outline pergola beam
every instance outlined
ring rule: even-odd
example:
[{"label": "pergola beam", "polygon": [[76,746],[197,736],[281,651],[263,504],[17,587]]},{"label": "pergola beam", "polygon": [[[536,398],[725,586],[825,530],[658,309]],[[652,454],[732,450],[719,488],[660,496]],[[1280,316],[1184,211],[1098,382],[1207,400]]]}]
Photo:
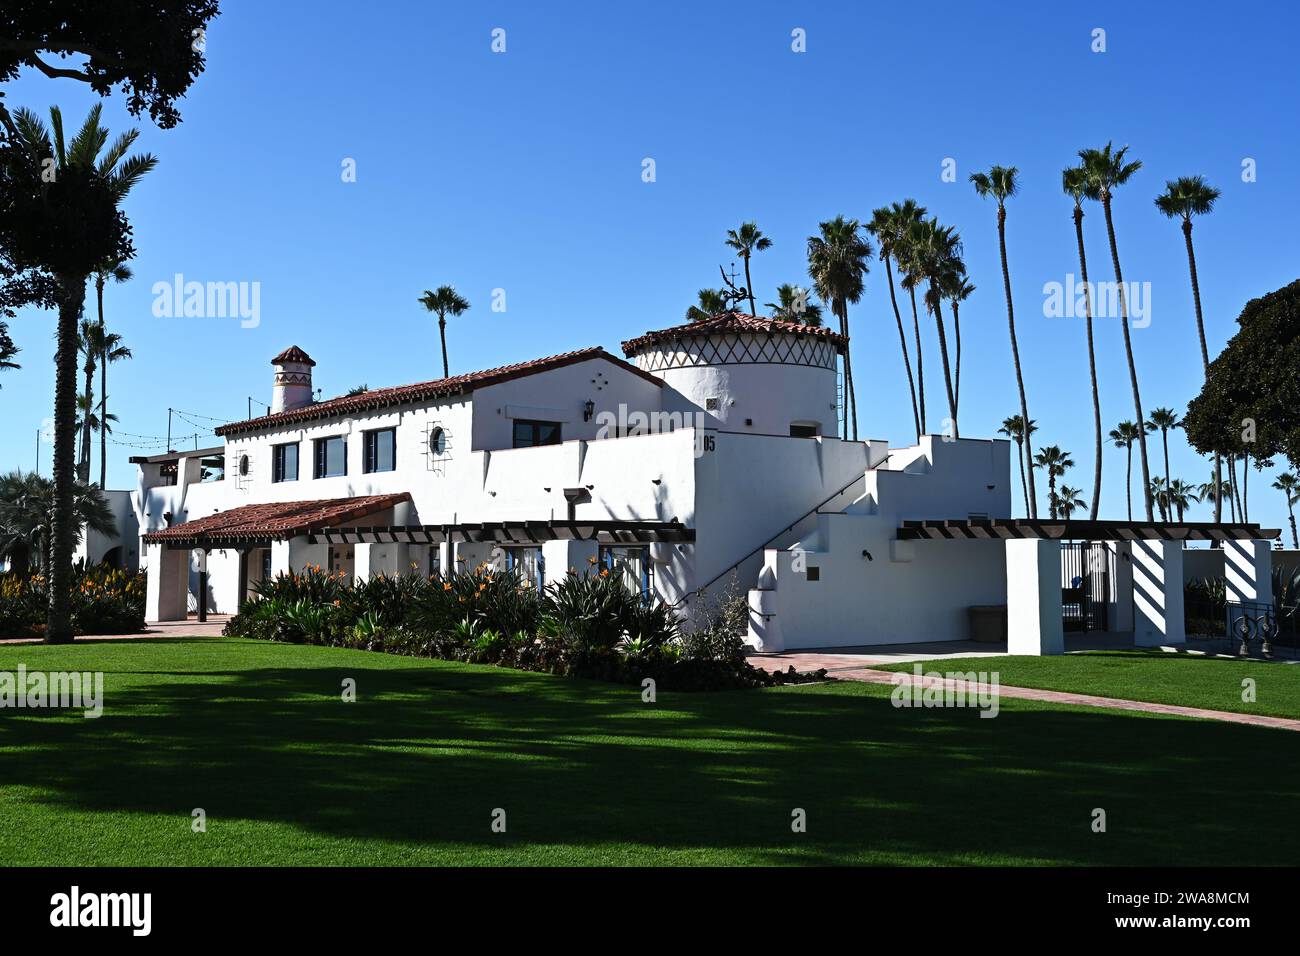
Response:
[{"label": "pergola beam", "polygon": [[1142,540],[1184,541],[1193,540],[1255,540],[1274,539],[1280,536],[1280,529],[1263,529],[1254,524],[1238,523],[1191,522],[1176,523],[1096,520],[986,519],[930,519],[903,521],[897,533],[900,540],[998,539],[1103,540],[1129,541]]}]

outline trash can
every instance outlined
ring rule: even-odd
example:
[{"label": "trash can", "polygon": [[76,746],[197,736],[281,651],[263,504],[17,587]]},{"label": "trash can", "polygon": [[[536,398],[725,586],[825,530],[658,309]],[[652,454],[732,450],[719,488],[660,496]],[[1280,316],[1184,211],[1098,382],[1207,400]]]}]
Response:
[{"label": "trash can", "polygon": [[984,605],[968,607],[969,638],[975,642],[986,643],[1005,643],[1007,639],[1007,607],[1003,605]]}]

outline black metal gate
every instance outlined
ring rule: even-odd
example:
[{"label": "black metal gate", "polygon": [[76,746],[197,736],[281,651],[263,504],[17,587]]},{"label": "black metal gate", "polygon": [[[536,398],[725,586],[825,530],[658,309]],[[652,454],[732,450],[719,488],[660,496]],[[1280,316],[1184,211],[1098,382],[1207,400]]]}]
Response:
[{"label": "black metal gate", "polygon": [[1111,599],[1110,582],[1111,550],[1107,541],[1065,542],[1062,546],[1062,607],[1063,629],[1067,631],[1105,631],[1109,629],[1108,611]]}]

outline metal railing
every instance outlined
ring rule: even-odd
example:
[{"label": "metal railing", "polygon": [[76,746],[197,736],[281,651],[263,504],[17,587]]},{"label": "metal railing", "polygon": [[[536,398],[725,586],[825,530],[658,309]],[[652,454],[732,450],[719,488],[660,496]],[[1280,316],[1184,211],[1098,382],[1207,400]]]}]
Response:
[{"label": "metal railing", "polygon": [[1279,633],[1277,613],[1273,605],[1253,602],[1227,601],[1225,612],[1226,629],[1229,639],[1237,645],[1236,649],[1239,656],[1250,656],[1253,644],[1258,644],[1258,653],[1265,657],[1271,656],[1274,642]]}]

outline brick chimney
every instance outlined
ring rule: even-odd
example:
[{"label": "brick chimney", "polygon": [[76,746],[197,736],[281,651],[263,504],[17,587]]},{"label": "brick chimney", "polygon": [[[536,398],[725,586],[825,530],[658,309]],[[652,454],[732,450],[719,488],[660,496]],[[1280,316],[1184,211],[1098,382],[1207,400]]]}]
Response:
[{"label": "brick chimney", "polygon": [[271,408],[272,413],[292,410],[311,404],[313,400],[312,369],[316,363],[300,348],[295,345],[290,347],[271,360],[275,370],[273,397]]}]

